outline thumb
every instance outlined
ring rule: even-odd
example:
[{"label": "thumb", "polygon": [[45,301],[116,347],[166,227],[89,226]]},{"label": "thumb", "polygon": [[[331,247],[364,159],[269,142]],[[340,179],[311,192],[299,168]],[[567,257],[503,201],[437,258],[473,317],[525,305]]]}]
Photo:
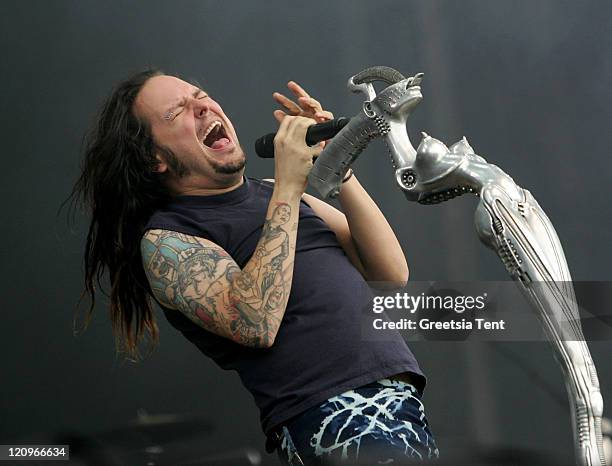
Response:
[{"label": "thumb", "polygon": [[280,110],[275,110],[273,113],[274,118],[276,119],[278,123],[282,122],[282,121],[286,115],[286,113]]}]

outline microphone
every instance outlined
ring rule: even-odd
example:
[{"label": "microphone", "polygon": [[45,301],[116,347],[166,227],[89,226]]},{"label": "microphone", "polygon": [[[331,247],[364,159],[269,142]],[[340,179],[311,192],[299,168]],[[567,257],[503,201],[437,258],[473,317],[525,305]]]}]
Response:
[{"label": "microphone", "polygon": [[[316,124],[309,126],[306,133],[305,141],[308,146],[312,146],[322,141],[333,138],[350,120],[350,118],[342,117],[325,122]],[[258,156],[264,158],[274,158],[274,138],[277,133],[269,133],[255,141],[255,150]]]}]

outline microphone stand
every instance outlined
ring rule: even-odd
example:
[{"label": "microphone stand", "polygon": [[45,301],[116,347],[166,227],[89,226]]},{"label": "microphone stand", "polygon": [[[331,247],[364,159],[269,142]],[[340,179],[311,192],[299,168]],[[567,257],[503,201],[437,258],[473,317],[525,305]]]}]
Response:
[{"label": "microphone stand", "polygon": [[[553,225],[530,192],[519,186],[502,170],[475,153],[465,137],[449,147],[424,133],[417,150],[411,145],[406,129],[407,118],[422,99],[421,84],[423,73],[407,78],[391,68],[373,66],[348,79],[348,89],[365,97],[361,111],[327,144],[310,173],[309,182],[324,198],[335,197],[340,191],[345,173],[372,139],[381,137],[385,141],[394,170],[395,183],[408,200],[433,205],[470,192],[480,198],[475,213],[476,230],[481,241],[496,253],[526,299],[539,316],[563,372],[572,415],[576,462],[578,466],[605,466],[602,432],[603,402],[596,369],[582,331],[572,280],[562,247]],[[377,95],[372,83],[383,81],[388,86]]]}]

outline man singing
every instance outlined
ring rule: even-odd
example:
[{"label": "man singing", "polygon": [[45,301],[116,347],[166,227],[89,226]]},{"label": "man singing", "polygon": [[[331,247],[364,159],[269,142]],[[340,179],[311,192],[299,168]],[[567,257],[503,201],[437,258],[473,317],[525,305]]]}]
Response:
[{"label": "man singing", "polygon": [[139,341],[145,337],[156,343],[158,335],[151,298],[160,305],[168,321],[223,369],[235,370],[259,406],[262,428],[268,437],[267,448],[276,448],[283,464],[316,464],[329,459],[385,462],[438,457],[420,398],[426,380],[400,334],[392,334],[384,341],[361,340],[361,314],[373,298],[366,281],[391,282],[400,286],[408,280],[408,268],[401,248],[388,222],[351,171],[346,175],[339,199],[343,212],[305,193],[309,171],[323,144],[311,148],[304,142],[308,126],[333,118],[294,81],[288,84],[297,101],[275,92],[274,97],[284,108],[273,113],[280,125],[275,140],[275,175],[273,183],[244,177],[245,155],[232,124],[219,103],[201,88],[175,77],[147,69],[117,86],[102,110],[96,127],[89,136],[83,170],[74,192],[90,207],[92,216],[85,253],[86,289],[94,302],[95,283],[108,269],[111,286],[111,318],[120,349],[137,358]]}]

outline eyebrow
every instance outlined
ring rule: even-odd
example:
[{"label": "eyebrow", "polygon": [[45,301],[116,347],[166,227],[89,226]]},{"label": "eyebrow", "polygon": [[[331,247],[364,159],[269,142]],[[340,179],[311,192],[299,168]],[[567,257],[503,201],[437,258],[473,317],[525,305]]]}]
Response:
[{"label": "eyebrow", "polygon": [[[164,113],[164,119],[167,119],[169,115],[171,115],[175,109],[185,102],[185,97],[183,97],[177,100],[168,108],[166,110]],[[207,95],[201,88],[196,87],[191,94],[193,96],[192,97],[196,98],[200,93],[203,93]]]}]

